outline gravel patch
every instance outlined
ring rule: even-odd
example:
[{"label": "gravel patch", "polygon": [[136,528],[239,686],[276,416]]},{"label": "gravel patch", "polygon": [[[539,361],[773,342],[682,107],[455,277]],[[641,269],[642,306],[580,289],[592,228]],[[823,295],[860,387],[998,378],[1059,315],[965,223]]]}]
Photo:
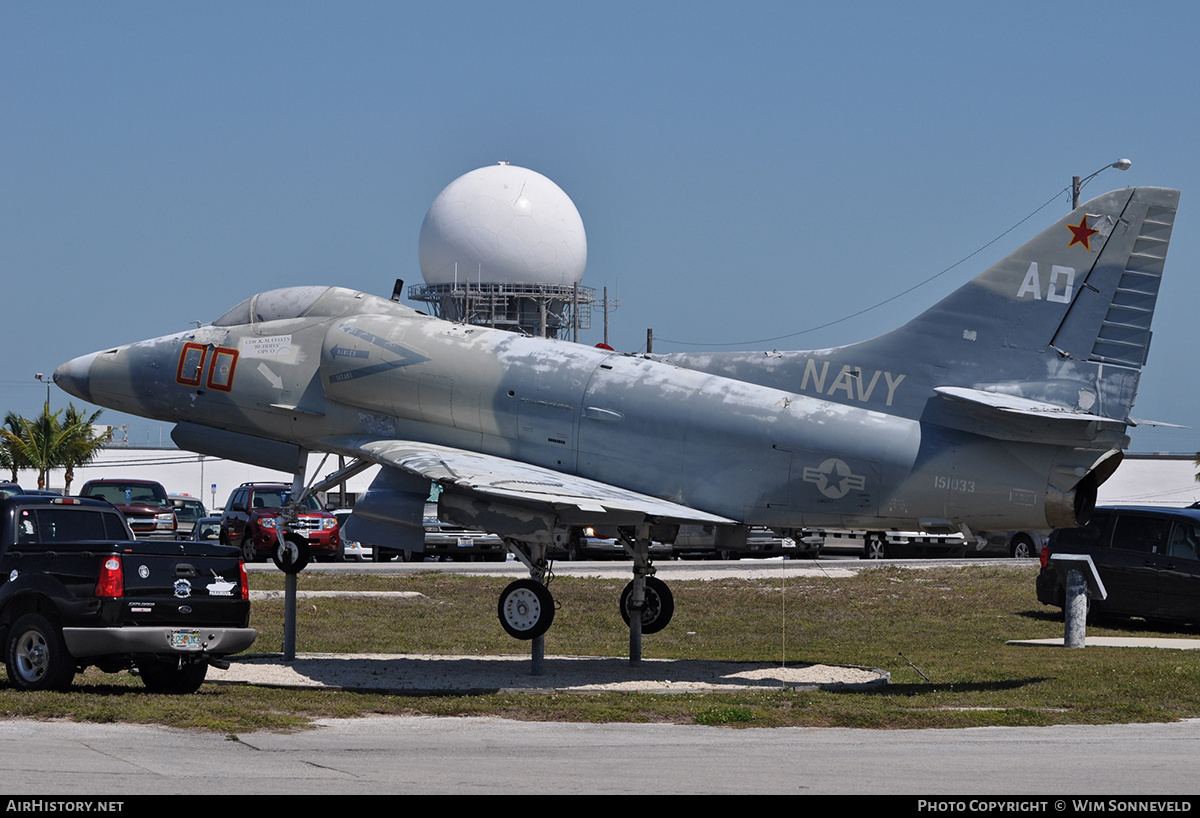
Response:
[{"label": "gravel patch", "polygon": [[254,655],[236,658],[228,670],[209,669],[208,681],[290,688],[320,687],[346,690],[420,694],[517,691],[538,692],[571,692],[638,691],[662,693],[761,690],[787,688],[814,689],[844,689],[887,685],[888,673],[869,668],[798,663],[785,665],[762,663],[645,659],[634,667],[625,658],[546,656],[541,675],[533,676],[530,656],[456,656],[430,655],[334,654],[308,653],[286,663],[280,655]]}]

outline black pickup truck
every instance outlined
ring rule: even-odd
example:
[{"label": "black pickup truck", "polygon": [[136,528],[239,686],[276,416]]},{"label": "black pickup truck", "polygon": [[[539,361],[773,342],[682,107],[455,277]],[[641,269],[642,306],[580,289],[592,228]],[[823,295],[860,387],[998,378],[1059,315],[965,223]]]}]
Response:
[{"label": "black pickup truck", "polygon": [[22,690],[63,690],[70,686],[76,672],[93,665],[108,673],[134,669],[150,691],[192,693],[203,683],[209,664],[227,668],[226,657],[251,646],[258,633],[249,627],[249,595],[245,571],[237,548],[204,542],[135,540],[122,514],[107,502],[89,499],[14,495],[0,498],[0,632],[10,684]]}]

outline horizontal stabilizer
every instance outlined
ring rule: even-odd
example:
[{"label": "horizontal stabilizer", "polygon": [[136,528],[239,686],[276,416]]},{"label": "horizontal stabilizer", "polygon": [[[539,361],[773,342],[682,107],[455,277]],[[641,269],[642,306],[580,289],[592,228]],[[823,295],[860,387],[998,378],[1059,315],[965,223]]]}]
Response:
[{"label": "horizontal stabilizer", "polygon": [[946,401],[947,408],[958,407],[956,411],[946,411],[940,421],[943,425],[1002,440],[1047,442],[1067,446],[1092,447],[1098,445],[1123,447],[1125,422],[1056,404],[1009,394],[962,387],[937,387],[934,391]]},{"label": "horizontal stabilizer", "polygon": [[1062,406],[1006,394],[962,387],[936,387],[935,392],[950,398],[1001,412],[1043,419],[1055,419],[1067,421],[1101,422],[1112,420],[1097,415],[1066,408]]}]

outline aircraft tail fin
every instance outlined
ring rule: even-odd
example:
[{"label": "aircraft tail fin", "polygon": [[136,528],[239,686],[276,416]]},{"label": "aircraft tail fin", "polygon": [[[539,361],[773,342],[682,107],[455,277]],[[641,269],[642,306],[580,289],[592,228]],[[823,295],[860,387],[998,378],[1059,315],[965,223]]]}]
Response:
[{"label": "aircraft tail fin", "polygon": [[1179,198],[1177,189],[1142,187],[1109,192],[1087,202],[921,314],[895,330],[863,342],[835,348],[788,352],[689,353],[665,356],[669,363],[911,418],[927,418],[931,399],[971,405],[974,412],[1009,421],[1018,414],[1055,417],[1073,426],[1096,420],[1128,424],[1140,373],[1152,342],[1150,329]]},{"label": "aircraft tail fin", "polygon": [[965,387],[1053,404],[1125,422],[1135,396],[1138,373],[1146,360],[1151,340],[1151,324],[1180,193],[1173,189],[1142,187],[1110,192],[1089,201],[898,330],[850,348],[877,359],[887,355],[886,349],[908,349],[910,358],[930,363],[935,372],[933,386]]}]

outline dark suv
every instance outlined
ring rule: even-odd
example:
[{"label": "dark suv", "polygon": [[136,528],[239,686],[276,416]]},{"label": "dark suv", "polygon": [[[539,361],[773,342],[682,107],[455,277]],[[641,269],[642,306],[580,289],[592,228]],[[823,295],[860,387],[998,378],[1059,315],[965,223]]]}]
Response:
[{"label": "dark suv", "polygon": [[104,500],[115,506],[123,513],[137,539],[176,539],[178,525],[175,513],[164,487],[155,481],[130,479],[98,479],[85,482],[79,496]]},{"label": "dark suv", "polygon": [[1058,574],[1050,565],[1056,553],[1086,554],[1091,557],[1107,593],[1107,600],[1091,602],[1092,614],[1200,624],[1200,508],[1126,507],[1096,508],[1087,525],[1080,528],[1058,529],[1052,533],[1041,555],[1042,569],[1036,580],[1037,598],[1044,604],[1063,607],[1064,593]]},{"label": "dark suv", "polygon": [[[287,503],[291,493],[291,487],[285,484],[245,483],[233,491],[222,515],[220,527],[220,542],[240,547],[245,561],[250,562],[262,559],[271,554],[277,543],[276,528],[281,510]],[[295,531],[306,538],[313,558],[321,560],[339,560],[342,556],[342,546],[336,517],[322,509],[316,498],[310,496],[303,504]]]}]

